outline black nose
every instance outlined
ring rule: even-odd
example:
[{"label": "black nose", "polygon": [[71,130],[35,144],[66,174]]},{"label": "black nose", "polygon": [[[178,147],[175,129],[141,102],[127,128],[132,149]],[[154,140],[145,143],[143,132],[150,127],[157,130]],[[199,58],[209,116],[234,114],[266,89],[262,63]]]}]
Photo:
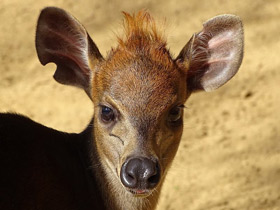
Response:
[{"label": "black nose", "polygon": [[160,179],[160,170],[158,162],[155,162],[147,158],[138,157],[136,158],[130,159],[125,162],[122,167],[120,175],[123,185],[129,188],[146,189],[150,189],[155,187],[158,183]]}]

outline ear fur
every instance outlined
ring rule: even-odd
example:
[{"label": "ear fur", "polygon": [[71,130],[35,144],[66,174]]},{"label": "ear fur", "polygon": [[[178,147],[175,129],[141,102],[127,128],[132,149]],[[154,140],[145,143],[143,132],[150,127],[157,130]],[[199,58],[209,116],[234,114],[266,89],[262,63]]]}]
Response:
[{"label": "ear fur", "polygon": [[90,82],[94,65],[103,58],[97,47],[88,34],[85,28],[72,16],[64,10],[54,7],[48,7],[42,10],[38,20],[36,34],[36,49],[40,62],[44,65],[53,61],[57,66],[54,76],[54,79],[59,83],[78,87],[84,89],[89,96],[91,96],[91,91]]},{"label": "ear fur", "polygon": [[243,56],[243,28],[242,23],[239,17],[232,15],[220,15],[209,20],[203,24],[203,30],[192,37],[182,50],[176,59],[178,63],[182,63],[188,69],[187,76],[188,88],[192,91],[202,90],[211,91],[216,89],[224,84],[236,74],[241,64]]}]

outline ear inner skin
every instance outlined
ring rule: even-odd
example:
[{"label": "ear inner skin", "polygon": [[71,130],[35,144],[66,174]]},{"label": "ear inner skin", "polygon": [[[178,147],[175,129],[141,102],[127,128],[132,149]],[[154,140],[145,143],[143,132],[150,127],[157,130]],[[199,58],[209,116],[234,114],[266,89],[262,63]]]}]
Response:
[{"label": "ear inner skin", "polygon": [[220,15],[209,20],[205,23],[202,31],[194,35],[182,50],[177,58],[177,60],[187,66],[188,70],[187,75],[188,79],[187,80],[189,91],[195,91],[200,90],[211,91],[216,89],[224,84],[236,74],[241,64],[243,56],[243,30],[242,23],[239,17],[232,15]]},{"label": "ear inner skin", "polygon": [[99,61],[103,59],[97,47],[88,34],[84,27],[72,16],[62,9],[51,7],[43,9],[38,20],[36,35],[36,49],[40,61],[44,66],[48,63],[53,62],[57,65],[57,69],[54,75],[55,80],[63,84],[72,85],[84,89],[90,97],[90,90],[91,68]]}]

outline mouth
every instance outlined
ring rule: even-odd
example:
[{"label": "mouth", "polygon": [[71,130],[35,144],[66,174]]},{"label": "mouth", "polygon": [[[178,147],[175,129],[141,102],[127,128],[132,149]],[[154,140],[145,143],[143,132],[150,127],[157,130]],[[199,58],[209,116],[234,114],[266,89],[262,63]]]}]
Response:
[{"label": "mouth", "polygon": [[141,197],[145,197],[149,196],[152,192],[154,190],[144,189],[130,189],[126,188],[127,190],[128,191],[134,195],[134,196]]}]

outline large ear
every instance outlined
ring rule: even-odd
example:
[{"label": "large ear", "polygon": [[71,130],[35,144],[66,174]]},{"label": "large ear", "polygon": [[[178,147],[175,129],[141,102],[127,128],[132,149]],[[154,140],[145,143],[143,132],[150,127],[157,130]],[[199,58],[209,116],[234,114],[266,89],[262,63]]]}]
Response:
[{"label": "large ear", "polygon": [[187,80],[188,88],[192,91],[200,90],[211,91],[223,85],[236,74],[241,64],[243,56],[243,28],[242,23],[239,17],[232,15],[220,15],[209,20],[203,24],[203,30],[192,37],[182,50],[176,60],[187,69]]},{"label": "large ear", "polygon": [[40,62],[44,65],[51,62],[55,63],[57,66],[54,76],[55,80],[60,83],[79,87],[85,90],[87,94],[91,97],[91,87],[90,81],[93,73],[92,70],[97,62],[103,59],[97,47],[88,34],[84,27],[72,16],[65,11],[61,9],[53,7],[47,7],[41,11],[38,21],[36,33],[36,49]]}]

